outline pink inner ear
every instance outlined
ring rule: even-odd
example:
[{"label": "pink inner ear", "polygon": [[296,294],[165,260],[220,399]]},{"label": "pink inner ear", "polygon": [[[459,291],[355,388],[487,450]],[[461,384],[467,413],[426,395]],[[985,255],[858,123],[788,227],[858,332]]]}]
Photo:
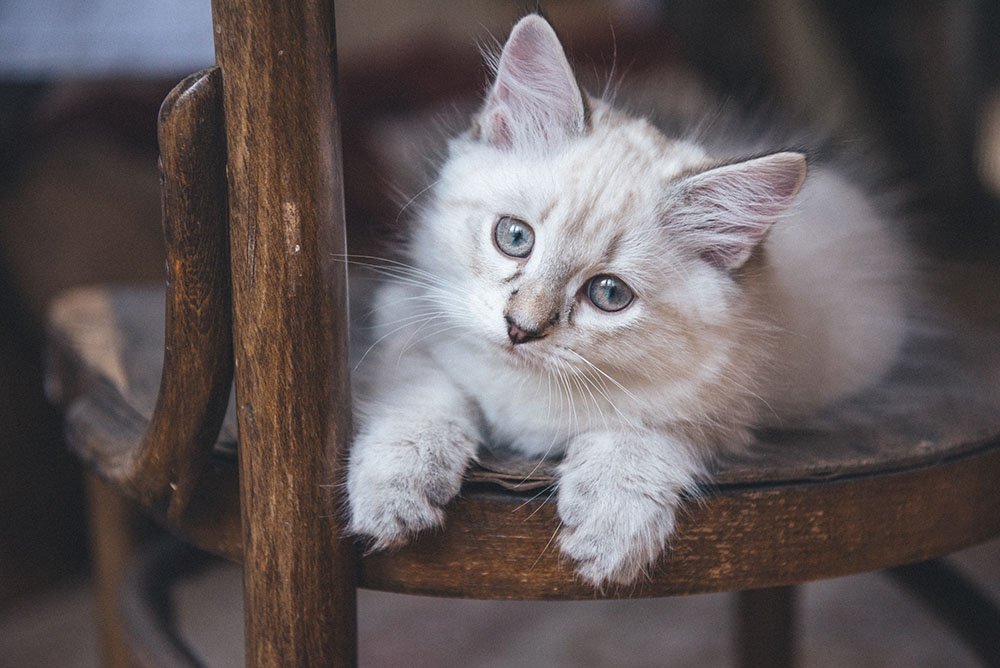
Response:
[{"label": "pink inner ear", "polygon": [[547,145],[583,128],[584,109],[582,96],[558,38],[547,22],[537,15],[528,15],[515,26],[499,60],[496,82],[487,98],[481,115],[485,139],[495,146],[506,148],[522,142]]},{"label": "pink inner ear", "polygon": [[702,256],[714,263],[729,269],[739,268],[747,261],[756,247],[763,241],[771,227],[789,206],[803,185],[806,174],[805,156],[797,153],[779,153],[739,163],[716,168],[691,177],[684,195],[684,202],[671,213],[674,221],[697,246]]},{"label": "pink inner ear", "polygon": [[505,149],[513,146],[513,135],[505,117],[502,112],[498,111],[491,114],[489,121],[486,125],[489,129],[489,134],[486,140],[494,146]]},{"label": "pink inner ear", "polygon": [[[551,38],[555,38],[554,32],[550,38],[551,27],[543,21],[532,20],[526,22],[522,20],[513,30],[504,48],[501,60],[507,64],[513,74],[517,74],[519,69],[527,65],[530,70],[531,63],[546,61],[545,47],[549,46],[551,50]],[[561,46],[556,38],[556,45],[561,53]]]}]

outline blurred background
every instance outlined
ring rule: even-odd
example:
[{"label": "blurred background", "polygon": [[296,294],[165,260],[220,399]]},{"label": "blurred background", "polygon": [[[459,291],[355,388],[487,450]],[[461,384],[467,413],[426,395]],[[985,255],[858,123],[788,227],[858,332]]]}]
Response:
[{"label": "blurred background", "polygon": [[[163,280],[155,118],[160,102],[177,80],[214,62],[209,0],[7,0],[0,5],[0,666],[95,666],[99,663],[93,595],[88,573],[87,521],[81,470],[63,447],[60,414],[44,400],[44,312],[53,296],[75,284]],[[845,142],[880,146],[892,173],[908,182],[918,215],[909,231],[928,253],[945,259],[997,261],[1000,237],[1000,4],[988,1],[820,0],[553,0],[542,4],[592,91],[621,79],[656,77],[660,72],[750,104],[766,103],[786,118],[806,119]],[[477,50],[502,40],[527,3],[496,0],[343,0],[336,4],[349,231],[355,249],[393,235],[401,203],[413,194],[443,129],[483,91],[487,78]],[[429,601],[363,593],[362,660],[371,666],[659,665],[668,655],[679,665],[721,665],[728,655],[729,598],[723,595],[637,603],[603,603],[592,606]],[[932,618],[876,574],[807,586],[803,595],[804,665],[973,666],[971,655]],[[221,565],[215,577],[187,584],[180,595],[192,631],[216,665],[240,665],[239,572]],[[996,597],[1000,597],[1000,548],[992,544],[959,555],[960,564]]]}]

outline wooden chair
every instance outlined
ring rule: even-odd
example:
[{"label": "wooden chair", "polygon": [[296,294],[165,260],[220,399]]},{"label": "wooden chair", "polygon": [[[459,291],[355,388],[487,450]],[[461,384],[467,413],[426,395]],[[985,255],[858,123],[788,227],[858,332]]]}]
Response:
[{"label": "wooden chair", "polygon": [[[448,527],[398,551],[358,557],[339,511],[344,456],[351,432],[345,266],[334,259],[345,253],[332,1],[213,0],[218,66],[184,79],[164,102],[159,125],[169,279],[163,288],[83,288],[57,301],[50,317],[50,394],[65,406],[69,444],[105,484],[133,499],[169,530],[205,550],[243,563],[248,666],[351,666],[356,664],[355,588],[486,599],[591,599],[601,596],[577,580],[549,542],[556,524],[555,504],[524,490],[553,482],[544,471],[525,478],[507,464],[483,460],[448,510]],[[742,662],[745,666],[790,665],[791,584],[921,562],[1000,535],[1000,419],[992,396],[975,405],[940,388],[923,387],[907,404],[856,405],[812,430],[767,435],[753,456],[721,463],[716,483],[683,518],[675,543],[648,582],[607,596],[658,596],[740,590]],[[1000,663],[988,603],[977,647],[984,660]],[[234,375],[239,438],[221,429]],[[922,582],[922,566],[895,571],[912,582]],[[138,665],[157,665],[148,649],[131,653]],[[186,665],[181,652],[158,665]],[[895,383],[910,382],[903,370]]]}]

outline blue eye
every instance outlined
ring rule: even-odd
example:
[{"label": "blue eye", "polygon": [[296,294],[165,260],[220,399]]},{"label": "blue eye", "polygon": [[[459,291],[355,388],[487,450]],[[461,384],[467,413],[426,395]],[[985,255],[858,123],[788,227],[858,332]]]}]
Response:
[{"label": "blue eye", "polygon": [[590,280],[587,291],[589,299],[598,309],[608,312],[616,312],[622,310],[631,304],[634,298],[634,293],[621,279],[610,275],[599,275]]},{"label": "blue eye", "polygon": [[511,257],[520,259],[527,258],[531,253],[535,239],[533,230],[526,222],[510,216],[501,216],[494,227],[494,238],[497,248],[505,254]]}]

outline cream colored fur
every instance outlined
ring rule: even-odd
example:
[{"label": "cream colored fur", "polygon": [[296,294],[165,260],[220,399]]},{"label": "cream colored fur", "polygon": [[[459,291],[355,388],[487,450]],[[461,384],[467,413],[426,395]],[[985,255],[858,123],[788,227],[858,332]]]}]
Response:
[{"label": "cream colored fur", "polygon": [[[535,457],[560,457],[558,490],[559,546],[576,564],[579,575],[596,585],[632,582],[654,563],[671,537],[682,492],[692,491],[717,453],[747,447],[753,426],[787,422],[865,387],[887,371],[906,330],[901,285],[909,266],[905,250],[866,195],[831,168],[809,167],[801,154],[780,152],[749,161],[711,154],[697,142],[667,138],[645,120],[628,116],[582,94],[570,75],[523,100],[504,79],[532,69],[533,57],[547,60],[542,72],[571,72],[550,26],[531,15],[516,26],[498,66],[498,79],[471,131],[455,139],[410,240],[406,264],[386,264],[381,271],[392,275],[377,294],[377,341],[358,366],[360,428],[351,453],[348,482],[351,528],[378,549],[399,545],[419,531],[445,523],[444,505],[458,493],[463,472],[481,444],[505,446]],[[493,243],[494,225],[505,214],[529,223],[536,234],[530,256],[522,261],[503,254]],[[618,313],[602,312],[586,299],[587,280],[597,275],[616,275],[632,289],[635,301]],[[546,333],[536,340],[514,344],[504,317]]]}]

